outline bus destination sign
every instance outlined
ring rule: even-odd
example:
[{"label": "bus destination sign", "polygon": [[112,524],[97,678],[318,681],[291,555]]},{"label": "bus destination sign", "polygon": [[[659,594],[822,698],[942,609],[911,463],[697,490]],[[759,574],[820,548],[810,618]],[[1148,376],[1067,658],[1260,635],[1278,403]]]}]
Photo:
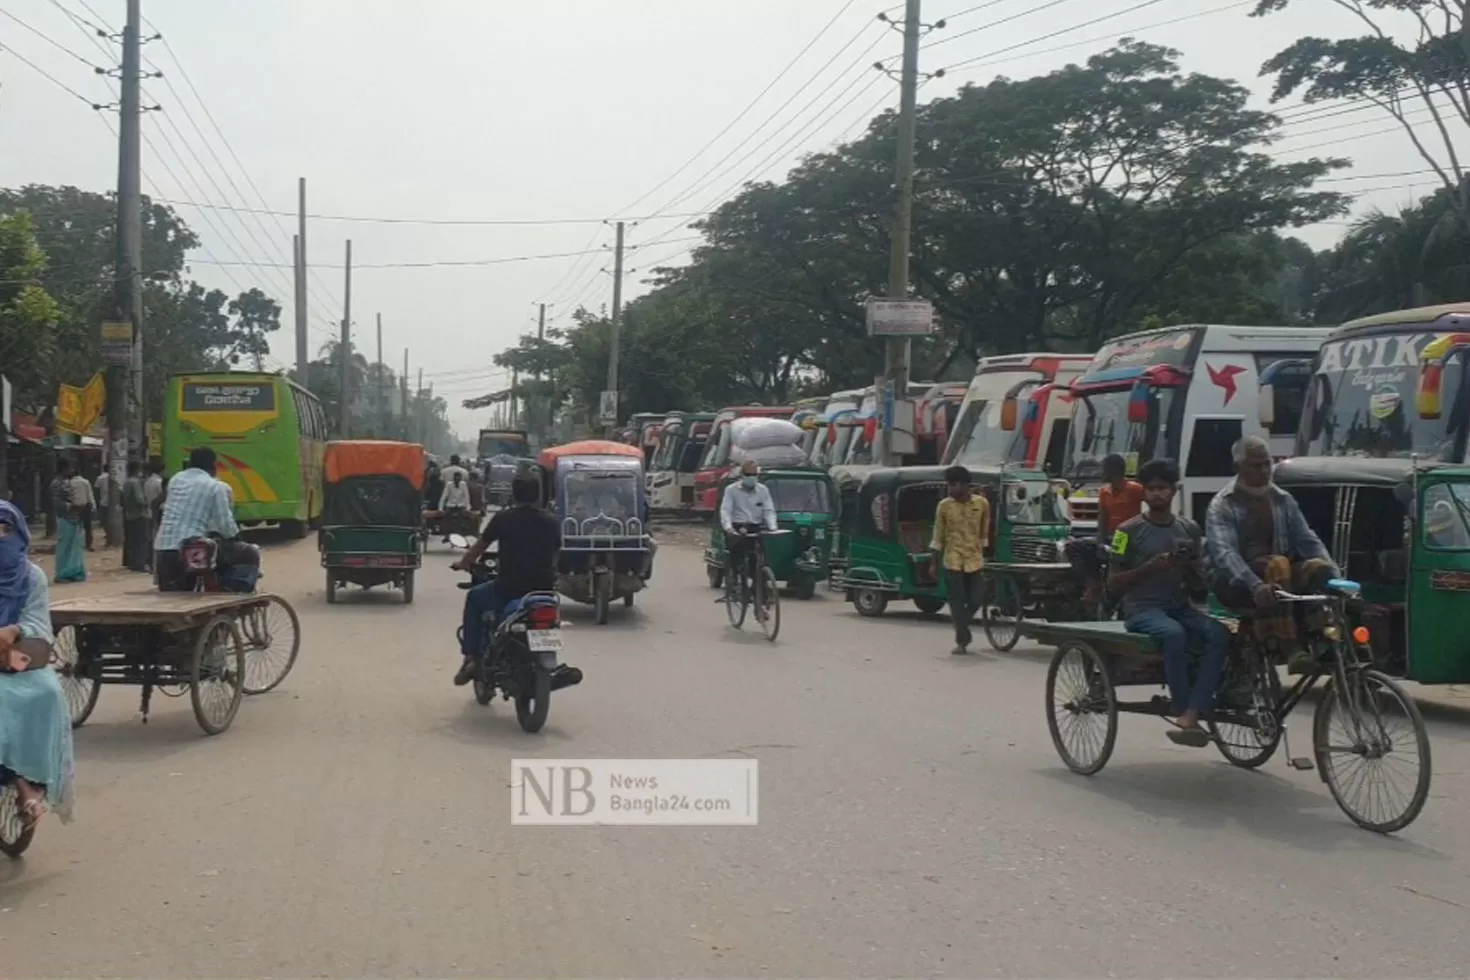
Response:
[{"label": "bus destination sign", "polygon": [[187,384],[183,386],[182,411],[189,412],[231,411],[266,412],[275,410],[274,386],[267,384]]}]

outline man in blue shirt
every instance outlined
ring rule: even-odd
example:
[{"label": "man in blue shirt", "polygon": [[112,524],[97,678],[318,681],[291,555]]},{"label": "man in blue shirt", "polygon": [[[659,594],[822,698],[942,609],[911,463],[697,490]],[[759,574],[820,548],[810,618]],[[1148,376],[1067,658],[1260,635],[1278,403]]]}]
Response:
[{"label": "man in blue shirt", "polygon": [[154,543],[159,587],[161,591],[187,591],[189,584],[180,552],[181,545],[191,538],[208,538],[211,534],[230,540],[240,534],[234,517],[232,496],[227,486],[215,478],[216,453],[206,446],[191,451],[188,467],[169,481],[159,526]]}]

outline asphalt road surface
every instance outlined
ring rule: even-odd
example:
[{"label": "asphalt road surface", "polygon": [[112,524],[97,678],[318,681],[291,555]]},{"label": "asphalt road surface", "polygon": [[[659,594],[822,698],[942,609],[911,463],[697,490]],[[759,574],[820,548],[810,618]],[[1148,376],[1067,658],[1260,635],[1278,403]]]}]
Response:
[{"label": "asphalt road surface", "polygon": [[[652,589],[600,628],[583,607],[570,610],[566,659],[586,669],[584,685],[556,696],[543,734],[522,734],[507,703],[483,708],[450,683],[461,598],[447,551],[430,551],[413,606],[377,590],[328,607],[311,540],[268,549],[265,584],[299,609],[305,637],[299,665],[278,691],[245,702],[230,732],[203,738],[184,699],[156,701],[150,725],[137,723],[135,689],[107,687],[95,716],[78,734],[79,819],[64,828],[49,817],[24,861],[0,861],[0,975],[11,977],[718,976],[1291,976],[1392,977],[1465,976],[1470,956],[1469,728],[1453,717],[1433,720],[1435,791],[1421,819],[1396,839],[1350,825],[1315,774],[1291,772],[1278,760],[1255,774],[1231,769],[1214,752],[1172,746],[1158,721],[1125,718],[1113,764],[1093,779],[1067,773],[1049,744],[1043,707],[1044,652],[1023,647],[1002,658],[952,658],[947,626],[897,607],[880,621],[862,620],[835,596],[788,602],[778,643],[729,628],[692,548],[664,548]],[[511,827],[508,760],[515,758],[757,758],[761,767],[759,827]],[[1309,714],[1300,711],[1291,733],[1306,746]]]}]

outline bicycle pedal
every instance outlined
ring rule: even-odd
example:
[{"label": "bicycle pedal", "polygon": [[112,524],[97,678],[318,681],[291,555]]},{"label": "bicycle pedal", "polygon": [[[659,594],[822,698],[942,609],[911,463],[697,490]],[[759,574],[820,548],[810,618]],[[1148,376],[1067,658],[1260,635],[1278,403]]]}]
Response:
[{"label": "bicycle pedal", "polygon": [[1310,771],[1316,768],[1315,763],[1311,758],[1305,757],[1293,757],[1289,759],[1289,765],[1294,769],[1301,771]]}]

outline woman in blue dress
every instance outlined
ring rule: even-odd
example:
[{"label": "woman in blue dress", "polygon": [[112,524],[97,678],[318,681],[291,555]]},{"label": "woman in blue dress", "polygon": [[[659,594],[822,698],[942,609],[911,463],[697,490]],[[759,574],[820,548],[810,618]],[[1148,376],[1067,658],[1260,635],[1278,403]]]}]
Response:
[{"label": "woman in blue dress", "polygon": [[0,500],[0,781],[14,781],[23,821],[32,826],[49,808],[65,823],[72,817],[74,762],[69,708],[56,674],[49,665],[53,636],[49,611],[49,590],[45,573],[28,559],[29,531],[24,517],[13,504]]}]

